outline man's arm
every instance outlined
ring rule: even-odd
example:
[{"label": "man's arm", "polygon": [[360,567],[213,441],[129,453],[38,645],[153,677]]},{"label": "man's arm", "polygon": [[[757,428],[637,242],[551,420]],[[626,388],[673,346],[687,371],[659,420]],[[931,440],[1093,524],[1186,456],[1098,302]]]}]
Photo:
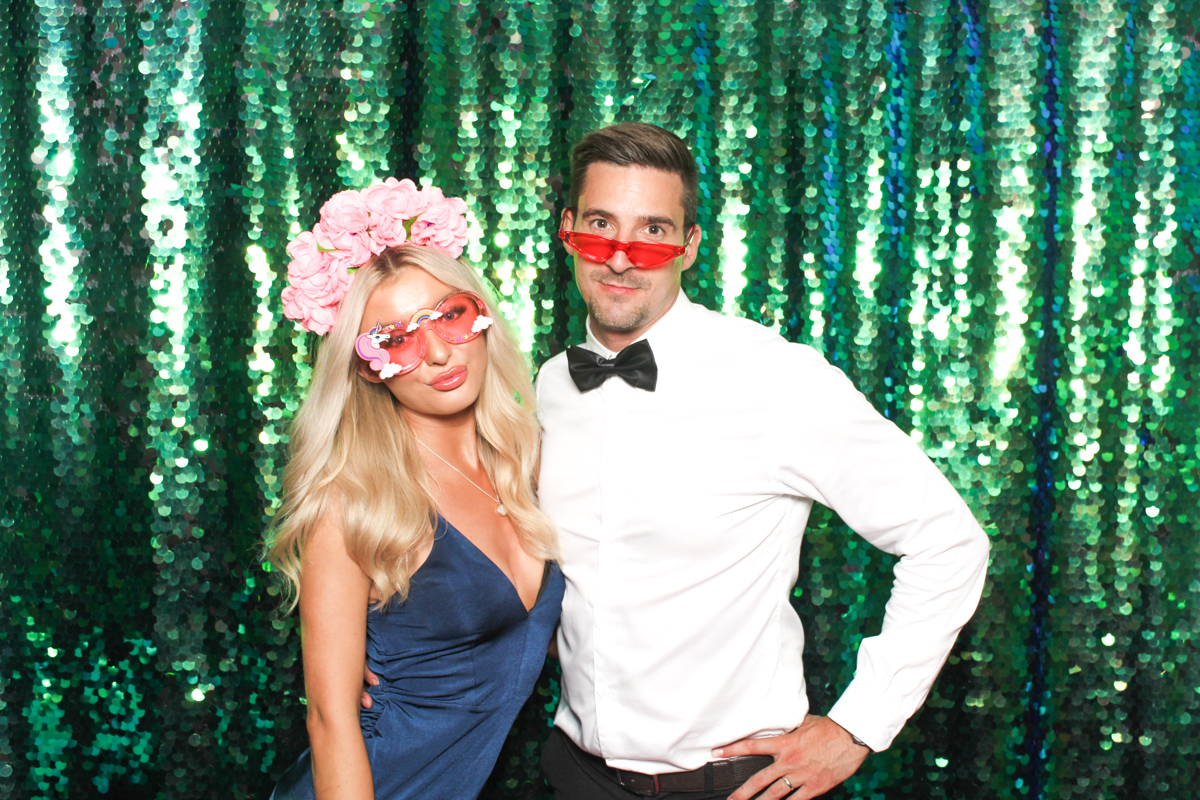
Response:
[{"label": "man's arm", "polygon": [[863,640],[858,650],[856,674],[828,715],[876,752],[886,749],[910,716],[924,702],[959,633],[974,612],[983,589],[989,552],[989,540],[956,490],[911,438],[877,412],[840,372],[804,347],[810,395],[802,405],[806,419],[792,427],[785,444],[793,453],[783,457],[782,482],[793,491],[829,506],[859,535],[883,551],[899,556],[880,634]]},{"label": "man's arm", "polygon": [[790,796],[785,776],[799,791],[791,797],[806,798],[822,793],[852,775],[870,750],[885,750],[910,716],[923,703],[958,634],[976,608],[983,587],[989,550],[988,539],[954,488],[911,439],[873,408],[842,374],[808,348],[796,348],[804,391],[797,391],[796,424],[781,433],[781,480],[787,490],[831,507],[853,530],[873,545],[900,558],[880,634],[861,641],[855,677],[826,717],[809,716],[797,730],[783,736],[741,742],[721,749],[725,757],[748,752],[770,752],[778,761],[729,800],[746,800],[769,783],[765,798]]}]

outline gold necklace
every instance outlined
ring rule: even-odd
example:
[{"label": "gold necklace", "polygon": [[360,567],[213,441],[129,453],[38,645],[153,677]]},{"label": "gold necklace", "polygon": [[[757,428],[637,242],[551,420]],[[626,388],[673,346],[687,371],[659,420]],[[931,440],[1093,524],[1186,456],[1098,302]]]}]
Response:
[{"label": "gold necklace", "polygon": [[419,439],[415,439],[432,454],[460,475],[472,485],[496,503],[496,512],[502,516],[507,516],[507,510],[500,500],[498,496],[494,496],[485,490],[468,477],[467,475],[441,456],[429,446]]}]

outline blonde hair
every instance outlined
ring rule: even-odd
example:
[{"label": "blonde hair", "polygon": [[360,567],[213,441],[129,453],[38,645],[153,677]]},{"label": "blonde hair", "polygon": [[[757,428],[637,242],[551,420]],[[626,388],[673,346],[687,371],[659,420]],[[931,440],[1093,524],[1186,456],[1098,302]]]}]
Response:
[{"label": "blonde hair", "polygon": [[310,389],[289,430],[290,459],[283,476],[284,501],[267,540],[267,558],[287,579],[293,609],[299,598],[299,582],[305,542],[318,522],[331,512],[339,516],[348,553],[370,579],[381,604],[408,596],[414,554],[430,544],[437,511],[413,433],[398,401],[384,384],[371,383],[358,374],[359,358],[354,349],[366,303],[377,288],[398,278],[406,269],[420,269],[452,288],[471,290],[484,298],[494,323],[485,333],[488,370],[475,407],[478,453],[527,554],[544,559],[557,558],[557,539],[552,524],[536,505],[534,483],[539,457],[539,431],[529,367],[505,321],[496,312],[494,297],[474,269],[441,251],[425,246],[406,245],[387,249],[358,270],[350,288],[339,304],[337,322],[320,347]]}]

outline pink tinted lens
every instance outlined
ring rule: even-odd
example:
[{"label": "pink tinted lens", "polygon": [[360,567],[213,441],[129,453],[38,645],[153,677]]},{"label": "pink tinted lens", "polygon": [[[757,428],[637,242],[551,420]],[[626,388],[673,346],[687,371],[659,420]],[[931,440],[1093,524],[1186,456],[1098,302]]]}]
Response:
[{"label": "pink tinted lens", "polygon": [[391,331],[388,340],[380,343],[380,348],[386,350],[392,363],[398,365],[403,372],[418,364],[422,356],[421,333],[419,329],[411,333],[405,333],[402,322],[400,329]]},{"label": "pink tinted lens", "polygon": [[433,322],[436,331],[441,338],[452,343],[461,343],[474,338],[480,333],[473,326],[481,313],[478,302],[473,295],[463,292],[446,297],[437,307],[442,316]]}]

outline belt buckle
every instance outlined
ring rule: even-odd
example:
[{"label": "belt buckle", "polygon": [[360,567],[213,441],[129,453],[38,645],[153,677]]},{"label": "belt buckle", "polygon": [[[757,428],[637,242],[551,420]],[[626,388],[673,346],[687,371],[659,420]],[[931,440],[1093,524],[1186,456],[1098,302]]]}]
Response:
[{"label": "belt buckle", "polygon": [[[641,773],[631,772],[615,769],[618,784],[629,792],[642,797],[655,797],[661,792],[658,775],[648,775]],[[626,782],[625,775],[631,777],[635,776],[645,779],[652,779],[652,784],[646,785],[642,782],[636,781]]]}]

